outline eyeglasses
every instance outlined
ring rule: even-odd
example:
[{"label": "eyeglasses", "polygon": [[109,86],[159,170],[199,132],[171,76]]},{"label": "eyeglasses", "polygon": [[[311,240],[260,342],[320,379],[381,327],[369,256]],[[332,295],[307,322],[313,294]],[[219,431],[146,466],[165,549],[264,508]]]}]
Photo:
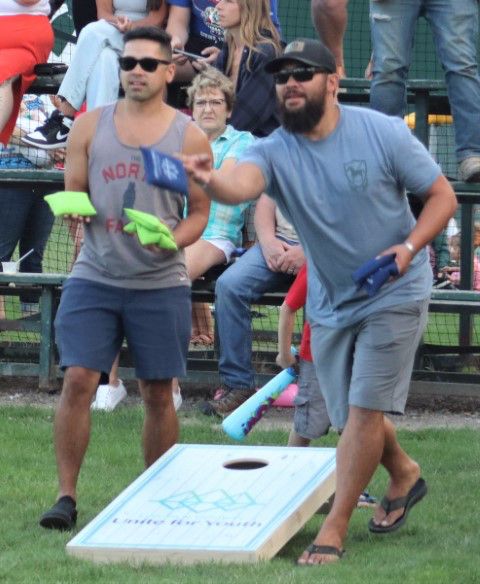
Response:
[{"label": "eyeglasses", "polygon": [[148,57],[138,59],[128,56],[118,58],[120,69],[126,71],[132,71],[138,63],[142,69],[146,72],[152,73],[156,71],[159,65],[167,65],[171,63],[170,61]]},{"label": "eyeglasses", "polygon": [[212,108],[216,108],[221,107],[221,105],[227,100],[220,98],[216,99],[212,99],[210,100],[202,99],[194,100],[194,106],[199,108],[204,109],[208,106]]},{"label": "eyeglasses", "polygon": [[318,73],[329,73],[324,70],[311,67],[302,67],[296,68],[286,69],[278,72],[273,75],[276,84],[281,85],[286,84],[290,77],[293,77],[294,80],[298,82],[304,82],[311,81],[314,75]]}]

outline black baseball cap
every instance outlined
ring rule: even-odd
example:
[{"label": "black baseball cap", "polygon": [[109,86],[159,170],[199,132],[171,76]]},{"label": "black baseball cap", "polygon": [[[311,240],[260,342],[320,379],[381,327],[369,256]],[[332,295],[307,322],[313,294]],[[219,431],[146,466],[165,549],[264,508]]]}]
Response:
[{"label": "black baseball cap", "polygon": [[299,38],[289,43],[285,49],[283,55],[272,60],[266,64],[265,69],[266,73],[277,73],[287,61],[297,61],[308,66],[312,66],[330,73],[336,73],[336,64],[335,59],[331,51],[322,43],[318,40],[309,38]]}]

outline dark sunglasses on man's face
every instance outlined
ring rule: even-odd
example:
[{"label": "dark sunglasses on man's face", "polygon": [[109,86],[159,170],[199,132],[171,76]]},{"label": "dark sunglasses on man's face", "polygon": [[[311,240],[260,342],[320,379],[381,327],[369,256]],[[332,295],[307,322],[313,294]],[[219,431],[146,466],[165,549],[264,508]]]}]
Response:
[{"label": "dark sunglasses on man's face", "polygon": [[148,57],[138,59],[128,56],[123,57],[119,57],[119,65],[122,71],[132,71],[138,63],[142,69],[146,72],[152,73],[155,72],[160,64],[165,65],[169,65],[170,61]]},{"label": "dark sunglasses on man's face", "polygon": [[299,67],[297,68],[292,68],[283,70],[274,74],[273,76],[276,84],[281,85],[285,85],[291,76],[295,81],[300,82],[304,82],[311,81],[314,75],[318,73],[327,73],[324,70],[313,67]]}]

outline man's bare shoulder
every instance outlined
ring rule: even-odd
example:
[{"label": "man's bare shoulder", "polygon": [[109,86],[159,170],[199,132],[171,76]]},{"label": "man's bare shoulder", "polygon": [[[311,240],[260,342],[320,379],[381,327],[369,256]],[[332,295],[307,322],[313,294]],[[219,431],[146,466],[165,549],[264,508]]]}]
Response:
[{"label": "man's bare shoulder", "polygon": [[83,113],[76,118],[73,125],[70,133],[70,137],[85,142],[85,141],[89,142],[91,138],[92,138],[102,111],[102,108],[97,108],[91,111]]},{"label": "man's bare shoulder", "polygon": [[208,139],[206,135],[194,121],[188,123],[186,128],[182,151],[185,154],[197,154],[206,152],[210,154],[210,147]]}]

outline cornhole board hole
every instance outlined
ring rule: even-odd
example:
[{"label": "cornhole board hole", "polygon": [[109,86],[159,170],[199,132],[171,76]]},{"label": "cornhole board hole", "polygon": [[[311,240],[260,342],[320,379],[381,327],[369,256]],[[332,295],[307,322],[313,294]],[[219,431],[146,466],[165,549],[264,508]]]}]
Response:
[{"label": "cornhole board hole", "polygon": [[304,448],[228,445],[193,445],[181,444],[172,448],[140,476],[67,544],[67,553],[98,562],[119,562],[161,564],[166,562],[187,563],[212,561],[229,562],[252,562],[273,557],[335,491],[335,448]]}]

